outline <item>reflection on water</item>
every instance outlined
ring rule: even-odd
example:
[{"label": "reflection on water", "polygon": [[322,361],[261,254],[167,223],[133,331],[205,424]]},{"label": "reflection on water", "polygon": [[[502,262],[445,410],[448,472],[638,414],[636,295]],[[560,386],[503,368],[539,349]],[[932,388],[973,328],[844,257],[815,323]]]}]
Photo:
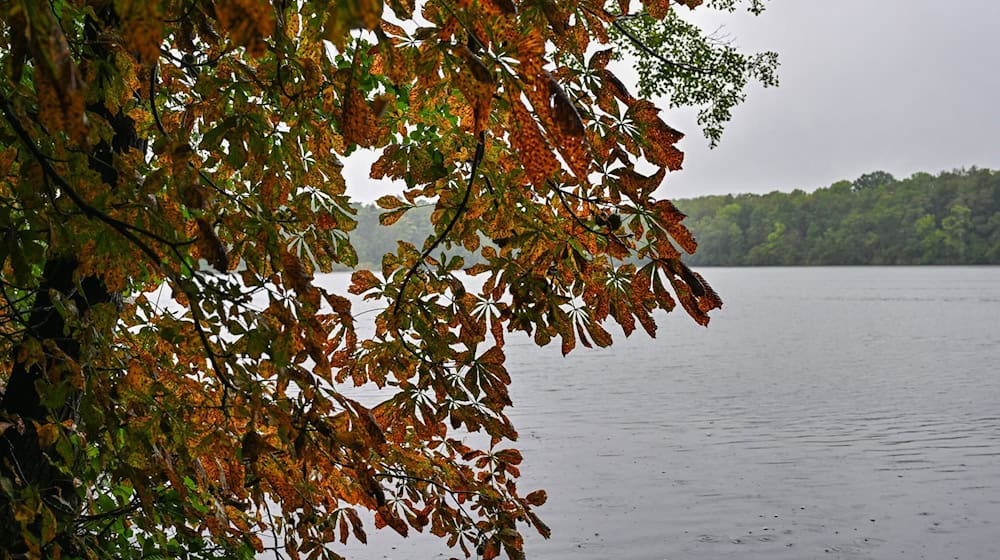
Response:
[{"label": "reflection on water", "polygon": [[[528,557],[551,559],[713,559],[717,558],[1000,559],[1000,393],[1000,268],[802,268],[798,269],[706,269],[704,273],[727,302],[708,330],[695,326],[679,314],[661,322],[659,339],[619,339],[612,350],[579,350],[563,359],[556,347],[536,349],[526,339],[512,339],[507,352],[513,379],[511,416],[522,435],[519,444],[525,456],[523,489],[547,488],[550,501],[539,511],[553,529],[553,539],[527,538]],[[371,546],[349,548],[355,558],[426,558],[450,556],[434,537],[404,540],[385,533]]]}]

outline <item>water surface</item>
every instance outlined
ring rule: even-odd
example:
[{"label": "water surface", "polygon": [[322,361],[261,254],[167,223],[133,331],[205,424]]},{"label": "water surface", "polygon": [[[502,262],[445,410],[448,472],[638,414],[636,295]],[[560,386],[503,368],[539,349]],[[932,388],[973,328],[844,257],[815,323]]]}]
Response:
[{"label": "water surface", "polygon": [[[547,488],[550,501],[538,511],[554,531],[550,541],[529,535],[525,546],[529,557],[551,560],[620,558],[637,559],[991,559],[1000,558],[1000,319],[1000,268],[708,268],[702,271],[727,303],[705,330],[678,312],[663,319],[657,340],[637,334],[607,350],[580,349],[563,359],[556,345],[538,350],[525,339],[510,339],[506,352],[513,379],[511,416],[522,436],[518,444],[525,455],[521,489]],[[429,558],[454,556],[433,536],[404,539],[385,532],[371,536],[372,546],[348,548],[352,558]]]}]

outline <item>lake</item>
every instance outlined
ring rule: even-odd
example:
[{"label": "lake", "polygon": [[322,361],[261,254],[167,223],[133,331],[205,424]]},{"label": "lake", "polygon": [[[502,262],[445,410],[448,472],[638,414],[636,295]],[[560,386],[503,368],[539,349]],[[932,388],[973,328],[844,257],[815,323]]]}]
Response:
[{"label": "lake", "polygon": [[[680,311],[660,318],[659,338],[617,336],[613,349],[578,349],[563,359],[557,345],[539,349],[522,337],[508,340],[508,366],[513,378],[511,416],[522,437],[518,443],[525,456],[521,490],[547,489],[550,501],[538,511],[554,532],[547,542],[525,527],[527,557],[551,560],[623,558],[643,560],[718,559],[997,559],[1000,553],[1000,268],[871,267],[867,268],[705,268],[700,270],[726,301],[708,329],[698,327]],[[400,538],[389,530],[370,535],[371,545],[337,549],[354,559],[446,558],[455,554],[434,537]]]}]

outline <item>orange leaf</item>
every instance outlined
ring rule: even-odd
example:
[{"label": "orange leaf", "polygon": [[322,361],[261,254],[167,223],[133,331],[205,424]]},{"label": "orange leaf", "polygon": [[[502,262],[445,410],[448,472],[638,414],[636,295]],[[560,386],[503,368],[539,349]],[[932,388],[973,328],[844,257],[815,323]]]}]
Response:
[{"label": "orange leaf", "polygon": [[687,227],[679,223],[671,223],[666,226],[667,231],[683,250],[689,254],[693,254],[697,248],[697,243],[690,231]]},{"label": "orange leaf", "polygon": [[401,519],[392,513],[387,508],[382,507],[375,513],[376,526],[380,523],[384,526],[388,525],[394,529],[398,533],[405,538],[408,533],[408,525]]},{"label": "orange leaf", "polygon": [[502,365],[505,360],[505,355],[499,346],[492,346],[489,350],[479,357],[478,362],[483,364],[498,365]]},{"label": "orange leaf", "polygon": [[527,176],[530,182],[537,187],[542,187],[545,183],[559,168],[559,164],[550,147],[544,138],[535,120],[524,106],[519,101],[512,104],[512,125],[509,130],[512,145],[515,149]]},{"label": "orange leaf", "polygon": [[614,173],[618,175],[620,190],[635,202],[639,204],[646,202],[649,197],[660,185],[663,181],[665,174],[664,168],[660,168],[656,173],[648,177],[637,172],[631,167],[618,169]]},{"label": "orange leaf", "polygon": [[607,49],[594,53],[588,65],[592,69],[598,70],[605,69],[611,58],[614,52],[614,49]]},{"label": "orange leaf", "polygon": [[683,161],[683,153],[673,145],[685,136],[680,132],[663,122],[658,115],[660,111],[653,103],[647,100],[637,100],[628,111],[642,130],[644,138],[644,154],[651,163],[664,167],[672,171],[681,169]]},{"label": "orange leaf", "polygon": [[499,451],[495,454],[497,458],[506,463],[512,465],[519,465],[523,460],[522,456],[519,450],[512,448]]},{"label": "orange leaf", "polygon": [[39,444],[43,449],[51,445],[58,439],[59,433],[58,424],[50,423],[38,427],[36,431]]}]

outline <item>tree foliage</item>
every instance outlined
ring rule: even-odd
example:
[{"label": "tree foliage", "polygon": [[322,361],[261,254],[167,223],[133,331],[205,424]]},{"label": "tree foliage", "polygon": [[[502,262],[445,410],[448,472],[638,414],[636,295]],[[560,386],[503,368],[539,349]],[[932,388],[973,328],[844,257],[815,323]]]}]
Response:
[{"label": "tree foliage", "polygon": [[[663,21],[674,7],[667,2],[511,0],[202,1],[20,0],[0,4],[4,35],[0,89],[0,351],[6,358],[0,366],[0,545],[6,557],[250,557],[265,550],[295,558],[338,558],[333,542],[365,541],[370,528],[429,531],[468,555],[522,557],[522,527],[549,533],[533,509],[546,501],[544,491],[521,492],[515,430],[505,414],[510,378],[504,366],[504,333],[521,330],[541,345],[557,339],[563,350],[611,344],[607,321],[655,334],[654,313],[680,305],[700,324],[722,303],[703,279],[680,260],[697,246],[673,204],[652,194],[682,162],[678,132],[664,122],[653,102],[633,95],[610,71],[612,27],[627,16]],[[381,224],[394,224],[419,204],[433,204],[431,233],[422,243],[400,242],[381,258],[380,271],[355,270],[349,292],[383,303],[371,336],[359,337],[349,298],[315,283],[315,274],[357,264],[350,233],[355,226],[341,159],[360,147],[380,150],[370,175],[404,182],[404,194],[380,198]],[[369,408],[345,395],[344,386],[370,384],[387,389],[385,402]],[[459,246],[480,256],[474,267],[441,253]],[[485,278],[482,290],[471,294],[458,276],[462,272]]]},{"label": "tree foliage", "polygon": [[[778,55],[772,51],[750,54],[741,53],[728,39],[716,34],[706,36],[699,27],[687,21],[675,10],[665,11],[661,17],[653,17],[655,9],[648,12],[618,19],[612,23],[611,34],[623,41],[624,49],[616,54],[628,53],[638,58],[639,82],[639,94],[665,96],[672,107],[689,106],[698,107],[698,122],[713,147],[720,141],[725,123],[730,120],[734,107],[746,99],[746,85],[754,79],[764,87],[778,86]],[[737,0],[715,0],[710,6],[731,11],[736,10]],[[764,8],[762,0],[754,0],[749,7],[750,11],[759,14]]]},{"label": "tree foliage", "polygon": [[1000,264],[1000,172],[974,168],[931,175],[921,172],[901,181],[882,171],[868,173],[851,182],[841,181],[812,193],[803,192],[714,196],[677,201],[678,206],[689,215],[689,226],[700,240],[699,252],[690,260],[695,264],[732,266],[747,265],[903,265]]}]

